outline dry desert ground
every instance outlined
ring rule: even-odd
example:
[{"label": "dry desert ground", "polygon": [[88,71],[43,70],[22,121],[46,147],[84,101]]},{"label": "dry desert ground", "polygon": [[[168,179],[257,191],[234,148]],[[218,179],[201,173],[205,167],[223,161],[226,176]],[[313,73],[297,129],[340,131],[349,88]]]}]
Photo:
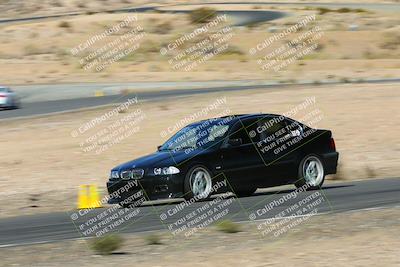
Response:
[{"label": "dry desert ground", "polygon": [[[141,13],[121,13],[115,14],[101,13],[23,22],[0,24],[0,71],[1,83],[10,85],[18,84],[85,82],[162,81],[246,80],[264,80],[296,83],[304,80],[318,83],[325,80],[340,81],[351,79],[361,80],[383,78],[395,78],[399,76],[400,60],[399,42],[400,38],[399,19],[396,12],[373,11],[353,9],[342,11],[336,9],[320,10],[314,7],[304,6],[280,6],[273,9],[266,7],[259,9],[253,5],[214,6],[218,9],[260,11],[268,10],[285,12],[290,15],[276,20],[239,27],[230,27],[232,36],[225,39],[228,47],[192,69],[177,68],[168,62],[176,55],[171,53],[163,55],[160,50],[203,25],[191,22],[188,14],[151,12]],[[263,69],[256,61],[316,27],[320,28],[321,36],[315,39],[316,48],[279,70]],[[95,68],[85,69],[80,61],[103,47],[125,36],[136,27],[140,27],[143,37],[135,41],[137,48],[105,68],[95,70]],[[249,53],[250,49],[294,25],[304,18],[314,14],[316,19],[297,31],[278,40],[266,50],[254,55]],[[92,45],[83,52],[73,56],[72,49],[121,22],[129,16],[137,16],[137,20],[118,31]],[[233,19],[228,17],[227,21],[186,42],[174,52],[179,53],[217,32],[221,27],[231,25]]]}]

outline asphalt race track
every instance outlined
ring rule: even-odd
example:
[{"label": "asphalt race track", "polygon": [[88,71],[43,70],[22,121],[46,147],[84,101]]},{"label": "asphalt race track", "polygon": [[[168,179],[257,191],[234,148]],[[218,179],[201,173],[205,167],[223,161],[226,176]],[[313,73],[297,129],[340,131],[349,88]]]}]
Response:
[{"label": "asphalt race track", "polygon": [[228,92],[246,90],[252,90],[264,88],[268,88],[272,89],[277,88],[282,88],[284,85],[276,85],[272,86],[264,85],[249,85],[247,86],[236,86],[208,88],[190,89],[168,90],[148,92],[140,92],[127,95],[112,95],[100,97],[91,97],[72,99],[55,100],[38,102],[22,103],[22,108],[15,110],[6,110],[0,111],[0,119],[6,119],[38,115],[42,115],[75,110],[113,104],[122,103],[128,99],[137,96],[140,103],[142,101],[162,100],[168,98],[172,98],[217,92]]},{"label": "asphalt race track", "polygon": [[36,102],[24,103],[22,101],[22,108],[15,110],[6,110],[0,111],[0,120],[5,119],[23,117],[37,115],[42,115],[61,112],[76,110],[84,108],[88,108],[125,102],[128,99],[137,96],[139,101],[162,100],[166,98],[185,96],[210,93],[215,92],[222,92],[258,89],[268,87],[263,85],[251,85],[247,86],[219,87],[211,88],[189,89],[169,90],[146,92],[141,92],[125,95],[111,95],[100,97],[90,97],[71,99],[56,100]]},{"label": "asphalt race track", "polygon": [[[262,85],[244,85],[226,86],[184,89],[175,89],[158,91],[140,92],[127,95],[111,95],[100,97],[89,97],[70,99],[55,100],[24,103],[22,99],[22,108],[15,110],[0,110],[0,119],[10,119],[24,117],[29,117],[37,115],[42,115],[77,110],[85,108],[94,108],[100,106],[121,103],[132,97],[137,96],[140,104],[141,101],[153,101],[162,100],[168,98],[172,98],[219,92],[219,93],[239,91],[263,89],[268,90],[296,87],[298,85],[288,84],[276,84],[268,85],[264,84]],[[363,83],[373,84],[390,83],[399,83],[400,79],[396,78],[391,79],[377,79],[364,81]],[[299,85],[305,86],[316,86],[311,83],[306,82]],[[340,82],[329,82],[329,84],[340,84]],[[361,82],[353,82],[357,84]]]},{"label": "asphalt race track", "polygon": [[[331,183],[324,186],[321,191],[302,192],[297,196],[297,200],[319,192],[325,199],[318,207],[318,214],[343,212],[364,209],[400,206],[400,178],[382,179],[337,183]],[[77,212],[72,211],[8,218],[0,220],[0,247],[14,246],[18,245],[74,239],[83,237],[76,226],[84,222],[79,218],[74,221],[70,217]],[[146,205],[139,208],[140,212],[129,220],[127,226],[120,232],[141,232],[166,229],[169,224],[174,223],[178,219],[213,200],[194,203],[186,207],[174,216],[169,217],[163,221],[160,220],[160,215],[173,208],[182,201],[177,200],[173,203],[165,204]],[[253,196],[238,199],[234,198],[229,208],[229,212],[224,219],[228,218],[237,222],[249,221],[249,215],[263,207],[275,199],[280,199],[293,191],[295,187],[281,191],[271,190],[260,190]],[[261,219],[272,218],[282,210],[294,204],[296,200],[292,198],[277,208],[271,210]],[[105,208],[91,210],[95,215],[104,212]]]}]

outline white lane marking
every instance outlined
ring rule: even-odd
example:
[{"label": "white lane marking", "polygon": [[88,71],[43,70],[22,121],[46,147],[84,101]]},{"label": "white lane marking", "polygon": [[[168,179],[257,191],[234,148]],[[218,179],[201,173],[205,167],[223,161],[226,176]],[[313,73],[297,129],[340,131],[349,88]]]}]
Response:
[{"label": "white lane marking", "polygon": [[56,241],[36,241],[38,242],[34,242],[20,243],[12,243],[10,244],[0,245],[0,248],[4,248],[17,246],[24,245],[31,245],[42,244],[54,242]]}]

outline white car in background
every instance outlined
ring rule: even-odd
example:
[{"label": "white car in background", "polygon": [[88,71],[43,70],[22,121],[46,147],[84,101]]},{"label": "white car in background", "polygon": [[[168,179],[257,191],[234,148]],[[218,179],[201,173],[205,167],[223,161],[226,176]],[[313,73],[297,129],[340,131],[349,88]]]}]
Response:
[{"label": "white car in background", "polygon": [[16,93],[9,88],[0,86],[0,109],[16,109],[20,107],[20,101]]}]

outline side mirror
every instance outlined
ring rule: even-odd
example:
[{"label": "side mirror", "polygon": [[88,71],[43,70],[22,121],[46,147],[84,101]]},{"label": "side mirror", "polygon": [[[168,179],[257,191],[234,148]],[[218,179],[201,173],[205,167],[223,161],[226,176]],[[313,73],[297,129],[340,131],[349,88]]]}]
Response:
[{"label": "side mirror", "polygon": [[161,147],[161,145],[157,146],[157,151],[159,151]]},{"label": "side mirror", "polygon": [[228,140],[228,144],[232,146],[238,146],[242,145],[242,140],[241,138],[237,138],[235,139],[230,139]]}]

